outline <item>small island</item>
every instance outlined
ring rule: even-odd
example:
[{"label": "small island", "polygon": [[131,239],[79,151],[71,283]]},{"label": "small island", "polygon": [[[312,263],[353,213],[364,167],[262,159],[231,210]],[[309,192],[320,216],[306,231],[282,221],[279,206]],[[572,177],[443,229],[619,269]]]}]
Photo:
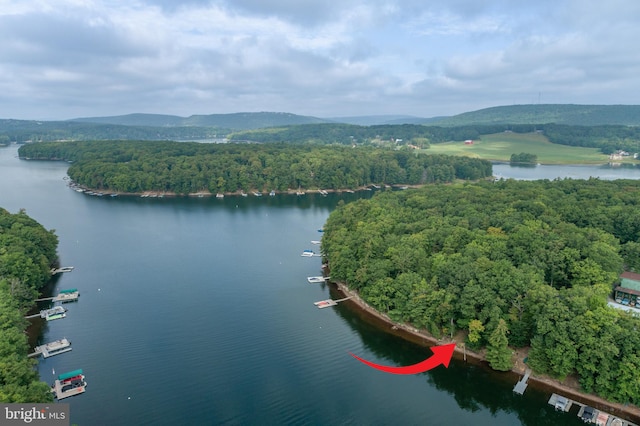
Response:
[{"label": "small island", "polygon": [[510,164],[513,165],[534,166],[538,163],[538,159],[537,155],[523,152],[518,154],[512,154],[510,158]]}]

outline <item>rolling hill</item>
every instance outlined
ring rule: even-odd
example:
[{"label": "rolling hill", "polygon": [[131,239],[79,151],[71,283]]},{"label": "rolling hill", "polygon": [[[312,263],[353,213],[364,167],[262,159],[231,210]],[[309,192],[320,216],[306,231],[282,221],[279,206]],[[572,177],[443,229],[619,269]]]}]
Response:
[{"label": "rolling hill", "polygon": [[288,113],[272,112],[238,112],[240,113],[200,115],[194,115],[187,117],[182,117],[171,115],[137,113],[118,116],[76,118],[69,121],[77,122],[134,126],[167,127],[211,127],[241,130],[248,130],[268,127],[304,124],[313,124],[331,122],[328,120]]},{"label": "rolling hill", "polygon": [[422,124],[445,126],[488,125],[493,124],[546,124],[550,123],[583,126],[610,125],[620,125],[635,126],[640,125],[640,105],[585,105],[563,104],[540,104],[536,105],[521,105],[499,106],[468,112],[434,121],[423,122]]}]

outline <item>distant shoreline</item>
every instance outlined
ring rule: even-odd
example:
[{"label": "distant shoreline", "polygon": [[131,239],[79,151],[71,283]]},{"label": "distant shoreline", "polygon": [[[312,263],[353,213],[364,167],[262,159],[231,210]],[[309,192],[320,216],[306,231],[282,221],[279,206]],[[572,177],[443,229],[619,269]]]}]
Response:
[{"label": "distant shoreline", "polygon": [[[464,349],[455,339],[438,339],[409,325],[395,322],[386,315],[378,311],[366,303],[357,292],[350,289],[342,282],[331,282],[336,286],[337,290],[345,296],[353,296],[346,303],[350,302],[361,312],[375,321],[379,325],[389,325],[384,330],[388,333],[398,336],[417,344],[430,346],[439,345],[455,342],[457,344],[455,350],[457,354],[456,358],[462,360],[465,353],[467,358],[471,358],[471,362],[475,364],[486,364],[486,359],[481,354]],[[529,379],[529,385],[544,391],[556,392],[582,403],[636,424],[640,424],[640,407],[612,402],[595,395],[585,393],[575,386],[568,385],[548,377],[537,376],[532,373]],[[510,372],[504,372],[514,376],[513,385],[524,375],[525,367],[522,361],[523,355],[517,355],[518,359],[513,368]]]},{"label": "distant shoreline", "polygon": [[[121,192],[108,189],[100,189],[90,188],[70,181],[69,186],[73,189],[77,188],[83,190],[81,192],[90,195],[136,197],[143,197],[158,198],[166,197],[170,198],[183,197],[216,197],[219,193],[226,197],[227,196],[239,197],[244,195],[242,191],[214,193],[207,191],[199,191],[186,194],[180,194],[168,191],[160,191],[152,190],[137,192]],[[352,193],[366,191],[381,191],[406,188],[418,188],[425,185],[396,184],[392,185],[381,185],[377,188],[372,184],[367,186],[363,186],[353,189],[288,189],[285,191],[280,191],[274,190],[275,195],[295,195],[318,194],[323,195],[322,191],[329,193]],[[258,192],[263,196],[269,196],[269,191],[252,191],[244,193],[245,195],[255,197],[255,193]]]}]

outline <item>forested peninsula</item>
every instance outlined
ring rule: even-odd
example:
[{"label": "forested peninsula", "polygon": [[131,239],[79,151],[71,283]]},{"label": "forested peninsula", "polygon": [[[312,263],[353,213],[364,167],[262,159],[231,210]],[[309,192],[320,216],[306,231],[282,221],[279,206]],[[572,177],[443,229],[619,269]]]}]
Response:
[{"label": "forested peninsula", "polygon": [[475,184],[431,185],[408,191],[379,193],[371,199],[341,205],[328,217],[322,241],[323,254],[329,263],[332,281],[344,283],[370,305],[393,320],[428,332],[438,338],[446,336],[484,353],[486,359],[495,370],[509,370],[513,364],[512,350],[519,347],[528,352],[528,365],[536,372],[562,380],[569,376],[576,376],[583,391],[597,394],[611,401],[638,405],[640,401],[640,333],[640,318],[608,306],[607,301],[622,270],[640,270],[640,181],[604,181],[582,180],[480,182]]},{"label": "forested peninsula", "polygon": [[156,141],[90,141],[86,142],[54,142],[29,144],[20,147],[19,156],[24,159],[63,160],[72,162],[68,172],[70,178],[77,184],[97,190],[121,193],[139,193],[147,191],[185,195],[193,193],[235,193],[241,191],[285,191],[301,189],[354,189],[374,184],[405,185],[452,182],[457,179],[476,180],[492,176],[492,164],[485,160],[462,157],[417,154],[411,150],[365,147],[271,144],[210,144]]},{"label": "forested peninsula", "polygon": [[57,260],[57,248],[58,240],[53,231],[48,231],[22,211],[13,215],[0,207],[0,402],[17,403],[26,402],[33,403],[53,401],[49,386],[44,382],[39,381],[38,373],[34,368],[37,361],[27,357],[29,349],[26,332],[28,322],[24,317],[40,290],[51,278],[50,268]]}]

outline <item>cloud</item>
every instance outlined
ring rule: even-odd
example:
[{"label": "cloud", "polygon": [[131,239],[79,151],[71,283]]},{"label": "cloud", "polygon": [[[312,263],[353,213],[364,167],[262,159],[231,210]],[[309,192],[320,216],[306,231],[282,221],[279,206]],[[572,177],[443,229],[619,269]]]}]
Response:
[{"label": "cloud", "polygon": [[640,35],[637,25],[640,8],[635,2],[616,0],[613,6],[592,1],[563,0],[534,2],[498,0],[458,0],[438,2],[379,0],[346,0],[337,4],[324,1],[192,0],[177,2],[166,0],[59,0],[55,6],[40,0],[5,0],[0,11],[0,117],[29,118],[68,118],[78,116],[152,112],[183,115],[247,111],[274,110],[321,116],[398,113],[428,116],[450,114],[505,103],[526,103],[536,101],[540,92],[551,102],[611,103],[637,103],[638,83],[635,78],[640,64],[633,45]]}]

